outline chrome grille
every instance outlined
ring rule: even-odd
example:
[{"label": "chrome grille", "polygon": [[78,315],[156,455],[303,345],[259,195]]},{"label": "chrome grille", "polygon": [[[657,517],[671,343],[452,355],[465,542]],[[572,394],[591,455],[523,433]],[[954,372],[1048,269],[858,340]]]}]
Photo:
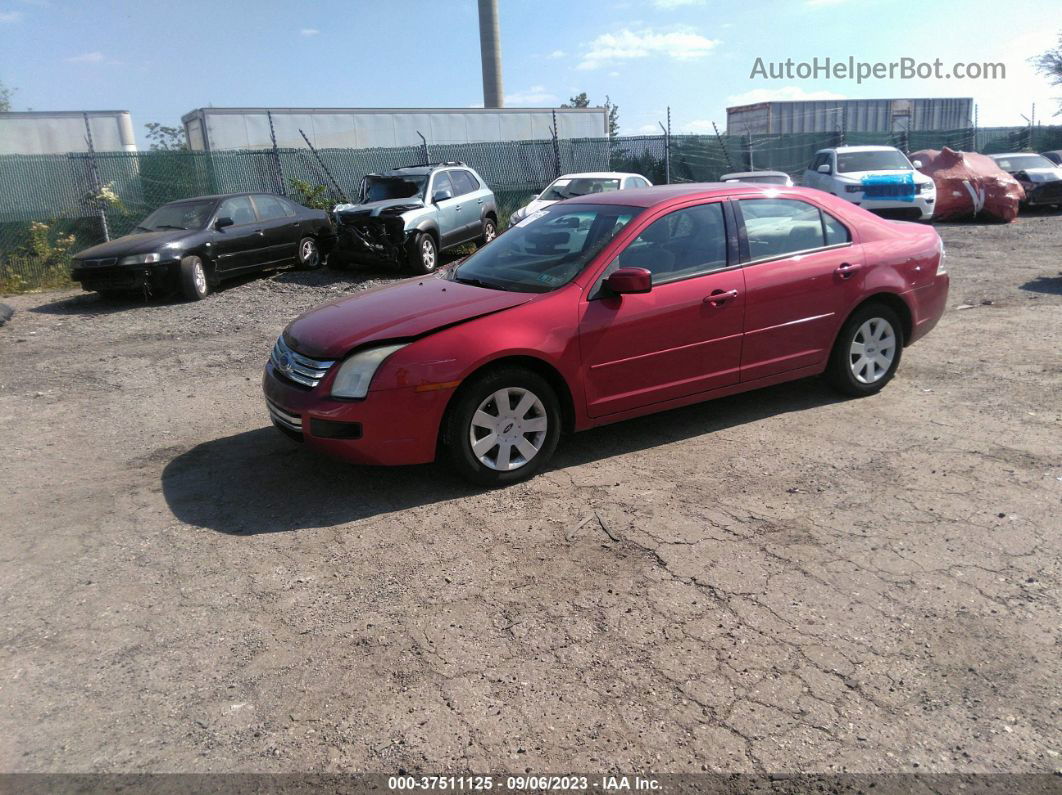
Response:
[{"label": "chrome grille", "polygon": [[274,422],[288,429],[301,434],[302,430],[302,421],[299,415],[292,414],[286,411],[267,399],[266,401],[268,410],[271,418]]},{"label": "chrome grille", "polygon": [[312,388],[316,386],[336,362],[332,360],[321,360],[307,357],[292,350],[285,342],[281,334],[274,347],[271,356],[271,362],[277,374],[286,378],[298,384]]}]

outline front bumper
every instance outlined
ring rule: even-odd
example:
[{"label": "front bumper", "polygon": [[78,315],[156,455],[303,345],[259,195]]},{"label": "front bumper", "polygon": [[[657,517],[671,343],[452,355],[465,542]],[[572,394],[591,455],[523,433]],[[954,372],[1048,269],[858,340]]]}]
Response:
[{"label": "front bumper", "polygon": [[867,197],[861,192],[835,194],[840,197],[867,210],[897,217],[904,217],[916,220],[928,220],[932,218],[935,205],[935,194],[915,194],[911,200],[904,199]]},{"label": "front bumper", "polygon": [[1047,205],[1062,204],[1062,179],[1044,183],[1023,183],[1026,195],[1026,204],[1031,205]]},{"label": "front bumper", "polygon": [[429,463],[435,459],[440,426],[452,390],[417,391],[411,387],[369,392],[365,400],[339,400],[330,397],[323,384],[311,389],[295,385],[277,375],[271,363],[264,368],[263,387],[268,415],[276,427],[286,435],[334,457],[358,464],[390,466]]},{"label": "front bumper", "polygon": [[87,265],[76,261],[71,272],[71,279],[81,284],[82,288],[88,291],[105,290],[140,290],[146,288],[155,291],[166,291],[176,286],[179,261],[174,261],[137,265]]}]

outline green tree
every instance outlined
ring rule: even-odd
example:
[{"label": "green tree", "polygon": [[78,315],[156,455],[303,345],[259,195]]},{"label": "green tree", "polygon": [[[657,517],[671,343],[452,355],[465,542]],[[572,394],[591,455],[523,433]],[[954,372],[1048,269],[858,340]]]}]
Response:
[{"label": "green tree", "polygon": [[[1051,85],[1062,86],[1062,34],[1060,32],[1057,45],[1041,54],[1030,59],[1037,71],[1046,76]],[[1062,114],[1062,99],[1059,99],[1059,110],[1056,115]]]},{"label": "green tree", "polygon": [[[610,98],[607,94],[604,105],[598,105],[593,107],[603,107],[607,109],[608,113],[607,119],[609,136],[614,137],[618,134],[619,128],[618,116],[619,106],[612,103]],[[586,108],[591,107],[589,98],[586,92],[582,92],[570,98],[568,102],[561,105],[561,107],[572,108]]]},{"label": "green tree", "polygon": [[189,151],[184,127],[169,127],[156,122],[150,122],[145,124],[148,131],[146,137],[149,142],[149,149],[155,151]]},{"label": "green tree", "polygon": [[8,87],[0,80],[0,112],[8,112],[12,110],[11,100],[16,90]]}]

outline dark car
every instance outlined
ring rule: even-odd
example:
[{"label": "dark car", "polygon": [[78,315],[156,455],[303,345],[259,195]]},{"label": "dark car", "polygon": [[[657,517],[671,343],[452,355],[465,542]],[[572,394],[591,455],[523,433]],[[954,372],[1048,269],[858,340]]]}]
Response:
[{"label": "dark car", "polygon": [[263,193],[242,193],[191,198],[167,204],[150,213],[130,234],[79,252],[74,258],[72,277],[85,289],[106,295],[134,291],[163,294],[178,290],[189,300],[202,299],[223,279],[263,269],[295,264],[308,269],[318,268],[335,243],[336,236],[327,212],[306,208],[282,197]]},{"label": "dark car", "polygon": [[1062,206],[1062,169],[1041,154],[1019,152],[989,155],[999,167],[1015,178],[1022,186],[1025,193],[1024,205],[1028,206],[1045,205]]}]

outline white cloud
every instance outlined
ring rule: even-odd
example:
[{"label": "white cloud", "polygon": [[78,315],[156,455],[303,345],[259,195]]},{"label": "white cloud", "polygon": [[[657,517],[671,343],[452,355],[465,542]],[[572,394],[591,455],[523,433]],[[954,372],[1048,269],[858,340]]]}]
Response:
[{"label": "white cloud", "polygon": [[638,31],[624,29],[616,33],[602,34],[593,40],[578,67],[583,70],[592,70],[613,62],[653,57],[666,57],[676,60],[692,60],[706,56],[719,42],[688,30],[678,30],[670,32],[657,32],[649,27]]},{"label": "white cloud", "polygon": [[637,133],[644,135],[648,135],[661,132],[659,125],[655,124],[643,124],[637,128]]},{"label": "white cloud", "polygon": [[567,54],[564,50],[557,49],[548,54],[546,58],[553,60],[557,60],[565,58]]},{"label": "white cloud", "polygon": [[11,11],[7,12],[0,12],[0,23],[14,23],[19,22],[22,18],[22,12],[18,11]]},{"label": "white cloud", "polygon": [[504,95],[504,101],[506,105],[543,106],[551,106],[556,104],[559,100],[557,96],[547,91],[544,85],[534,85],[530,89],[509,94]]},{"label": "white cloud", "polygon": [[77,63],[92,64],[101,63],[106,60],[106,56],[102,53],[98,51],[95,51],[65,58],[65,60],[70,63]]},{"label": "white cloud", "polygon": [[704,5],[707,0],[653,0],[654,5],[658,8],[665,9],[671,9],[686,6]]},{"label": "white cloud", "polygon": [[300,36],[305,37],[311,37],[319,35],[320,31],[315,28],[304,28],[300,30]]},{"label": "white cloud", "polygon": [[826,90],[807,91],[797,86],[786,86],[775,89],[768,89],[764,88],[754,89],[742,94],[729,96],[727,100],[728,106],[745,105],[773,101],[801,101],[835,99],[845,99],[844,94]]}]

